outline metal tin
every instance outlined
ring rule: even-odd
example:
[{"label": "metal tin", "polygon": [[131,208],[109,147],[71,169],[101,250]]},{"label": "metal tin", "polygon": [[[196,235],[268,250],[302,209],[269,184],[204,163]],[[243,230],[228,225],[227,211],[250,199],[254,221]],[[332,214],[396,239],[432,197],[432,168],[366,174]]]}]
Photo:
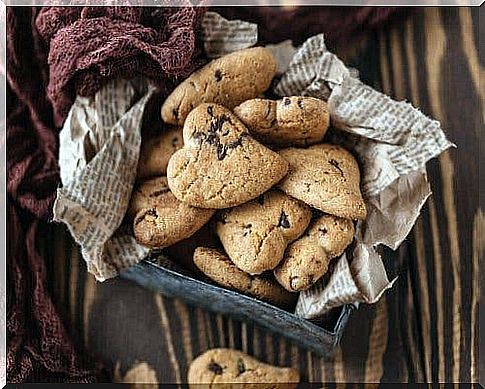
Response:
[{"label": "metal tin", "polygon": [[291,339],[298,344],[321,355],[330,355],[334,348],[339,342],[350,313],[355,308],[351,305],[343,306],[339,315],[332,328],[326,328],[308,320],[299,317],[289,312],[254,298],[196,279],[185,273],[166,266],[161,265],[160,261],[156,262],[145,260],[134,266],[122,271],[121,276],[126,279],[132,280],[140,285],[169,297],[180,298],[192,305],[201,306],[208,310],[226,315],[240,321],[253,322],[271,331]]}]

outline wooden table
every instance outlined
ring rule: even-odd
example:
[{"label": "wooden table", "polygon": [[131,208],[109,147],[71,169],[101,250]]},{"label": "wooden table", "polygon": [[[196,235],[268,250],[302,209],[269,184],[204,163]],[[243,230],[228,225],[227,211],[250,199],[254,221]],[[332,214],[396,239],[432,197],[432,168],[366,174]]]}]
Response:
[{"label": "wooden table", "polygon": [[[399,100],[406,99],[429,115],[441,121],[448,136],[458,146],[429,163],[428,170],[433,193],[410,235],[397,252],[385,251],[385,263],[390,277],[398,275],[398,282],[375,306],[363,306],[352,315],[341,344],[333,356],[322,358],[256,326],[234,321],[150,292],[118,278],[99,285],[87,272],[78,251],[62,227],[52,226],[48,234],[56,234],[55,245],[46,244],[53,294],[77,343],[112,369],[117,380],[171,383],[185,381],[189,361],[210,347],[235,347],[271,363],[298,367],[305,381],[350,382],[397,382],[406,381],[429,382],[477,382],[479,373],[477,360],[478,340],[479,258],[483,253],[483,199],[480,195],[479,149],[483,144],[483,101],[485,89],[479,89],[479,77],[483,75],[484,51],[479,52],[479,17],[483,15],[483,9],[453,8],[437,8],[417,9],[405,20],[368,35],[356,43],[331,49],[360,71],[363,80]],[[483,362],[480,377],[485,377]]]}]

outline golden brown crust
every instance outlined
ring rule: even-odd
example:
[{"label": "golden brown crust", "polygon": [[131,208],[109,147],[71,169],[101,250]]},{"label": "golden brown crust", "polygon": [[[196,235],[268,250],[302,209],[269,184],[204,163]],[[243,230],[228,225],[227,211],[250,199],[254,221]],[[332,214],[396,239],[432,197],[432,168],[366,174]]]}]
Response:
[{"label": "golden brown crust", "polygon": [[159,177],[140,183],[133,193],[129,208],[128,215],[133,218],[133,229],[136,240],[141,244],[151,248],[155,248],[166,247],[189,237],[202,227],[211,217],[214,211],[209,209],[203,209],[192,207],[177,200],[169,190],[166,177]]},{"label": "golden brown crust", "polygon": [[288,194],[326,213],[346,218],[363,220],[366,216],[366,208],[360,190],[360,176],[359,167],[354,157],[345,149],[339,146],[331,144],[318,144],[305,149],[289,148],[279,151],[280,155],[290,163],[290,169],[288,175],[278,183],[278,187]]},{"label": "golden brown crust", "polygon": [[309,228],[302,237],[288,246],[283,259],[274,271],[275,278],[283,287],[289,291],[303,291],[309,288],[327,272],[330,260],[342,254],[347,246],[352,242],[354,234],[354,227],[353,222],[349,219],[345,219],[329,215],[324,215],[313,221]]},{"label": "golden brown crust", "polygon": [[177,87],[167,98],[162,106],[161,111],[162,118],[166,123],[182,125],[190,111],[202,103],[217,103],[231,109],[246,100],[254,98],[267,90],[276,71],[276,62],[269,50],[262,47],[255,47],[232,53],[212,61],[194,73]]},{"label": "golden brown crust", "polygon": [[324,101],[312,97],[292,96],[275,101],[264,99],[254,99],[246,101],[234,109],[234,112],[248,128],[254,137],[264,143],[280,147],[297,146],[308,146],[322,141],[328,129],[330,119],[327,105]]},{"label": "golden brown crust", "polygon": [[226,251],[233,262],[242,270],[250,274],[259,274],[265,271],[274,269],[281,260],[288,243],[298,238],[304,231],[310,222],[311,216],[311,209],[301,202],[288,196],[279,190],[270,190],[256,199],[237,207],[219,212],[216,231]]},{"label": "golden brown crust", "polygon": [[287,290],[293,292],[303,291],[307,289],[312,285],[326,273],[328,266],[330,260],[321,246],[319,246],[314,237],[304,236],[288,246],[283,259],[274,271],[275,279]]},{"label": "golden brown crust", "polygon": [[292,368],[286,368],[269,365],[262,362],[238,350],[217,348],[209,350],[192,361],[189,367],[187,379],[190,386],[194,388],[201,388],[205,383],[208,387],[221,388],[235,388],[264,389],[295,389],[301,379],[298,371]]},{"label": "golden brown crust", "polygon": [[279,306],[288,307],[295,303],[296,295],[288,292],[278,284],[272,275],[268,275],[252,276],[237,268],[227,255],[217,250],[203,247],[198,247],[195,251],[193,257],[195,265],[208,277],[217,283],[227,288],[252,296]]},{"label": "golden brown crust", "polygon": [[246,128],[232,112],[222,106],[214,104],[201,104],[191,112],[186,121],[183,129],[184,141],[184,147],[173,155],[169,162],[167,172],[169,186],[175,196],[182,201],[197,207],[218,209],[236,206],[255,198],[266,191],[280,180],[286,174],[288,167],[287,161],[252,138]]},{"label": "golden brown crust", "polygon": [[314,235],[320,245],[325,251],[330,258],[334,258],[340,256],[351,243],[354,237],[355,230],[353,220],[338,217],[331,215],[323,215],[314,222],[313,227]]}]

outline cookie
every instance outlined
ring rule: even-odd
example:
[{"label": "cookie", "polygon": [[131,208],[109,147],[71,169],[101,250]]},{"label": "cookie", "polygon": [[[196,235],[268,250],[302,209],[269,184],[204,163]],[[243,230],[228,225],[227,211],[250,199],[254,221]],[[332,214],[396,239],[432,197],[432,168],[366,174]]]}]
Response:
[{"label": "cookie", "polygon": [[204,208],[226,208],[236,206],[255,198],[266,191],[284,177],[288,168],[288,162],[275,152],[267,148],[252,138],[246,128],[232,112],[222,106],[214,104],[201,104],[190,113],[185,122],[183,131],[184,147],[173,155],[170,160],[167,169],[168,183],[171,190],[178,199],[193,206]]},{"label": "cookie", "polygon": [[187,380],[190,386],[194,388],[224,388],[275,389],[289,389],[296,388],[300,380],[300,376],[298,371],[292,368],[286,368],[270,365],[262,362],[240,351],[232,349],[216,348],[207,351],[192,361],[189,367]]},{"label": "cookie", "polygon": [[311,218],[311,211],[308,206],[278,190],[270,190],[256,199],[231,209],[220,211],[217,220],[216,231],[228,255],[238,268],[250,274],[259,274],[265,271],[274,269],[281,260],[288,243],[298,238],[306,230]]},{"label": "cookie", "polygon": [[366,216],[366,208],[360,190],[360,174],[357,162],[350,152],[339,146],[331,144],[318,144],[305,149],[289,148],[279,151],[280,155],[290,163],[289,174],[277,185],[286,193],[326,213],[346,218],[363,220]]},{"label": "cookie", "polygon": [[354,226],[351,220],[337,217],[330,215],[324,215],[313,222],[305,235],[288,246],[283,259],[274,271],[275,278],[286,290],[295,292],[307,290],[327,272],[330,260],[342,254],[347,246],[352,242],[354,234]]},{"label": "cookie", "polygon": [[202,103],[217,103],[231,109],[246,100],[254,98],[267,90],[276,71],[276,62],[269,50],[262,47],[256,47],[235,52],[219,58],[212,61],[183,81],[167,98],[163,104],[161,110],[162,119],[167,123],[182,125],[190,111]]},{"label": "cookie", "polygon": [[173,127],[152,138],[146,140],[142,140],[137,172],[137,178],[140,179],[157,176],[166,175],[168,162],[171,156],[178,150],[183,147],[183,136],[181,127]]},{"label": "cookie", "polygon": [[158,177],[146,181],[140,184],[133,193],[128,212],[129,217],[134,215],[133,224],[134,236],[139,243],[150,248],[155,248],[166,247],[189,237],[199,229],[210,219],[214,212],[213,210],[196,208],[181,202],[174,197],[168,186],[166,177]]},{"label": "cookie", "polygon": [[252,276],[237,268],[227,255],[217,250],[203,247],[198,247],[194,253],[193,259],[196,266],[209,278],[222,286],[257,298],[274,304],[280,306],[288,307],[295,303],[296,295],[288,292],[270,275],[260,275]]},{"label": "cookie", "polygon": [[319,244],[326,252],[330,259],[340,256],[351,243],[353,241],[355,230],[352,220],[331,215],[323,215],[317,219],[312,225],[312,227],[308,232],[309,235],[313,234],[317,239]]},{"label": "cookie", "polygon": [[280,147],[297,146],[308,146],[322,141],[328,129],[330,118],[327,105],[324,101],[313,97],[291,96],[276,101],[265,99],[254,99],[246,101],[235,108],[234,112],[248,128],[254,137],[264,143]]}]

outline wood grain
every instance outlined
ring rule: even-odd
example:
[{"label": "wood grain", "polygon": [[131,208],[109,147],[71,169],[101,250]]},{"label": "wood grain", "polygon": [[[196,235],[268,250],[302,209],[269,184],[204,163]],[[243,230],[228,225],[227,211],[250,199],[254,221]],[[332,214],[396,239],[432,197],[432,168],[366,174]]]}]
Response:
[{"label": "wood grain", "polygon": [[440,120],[449,137],[458,146],[428,164],[428,174],[433,193],[408,238],[395,253],[385,249],[383,257],[389,276],[399,276],[397,283],[377,305],[362,307],[352,315],[341,343],[333,356],[319,357],[283,338],[248,323],[242,323],[189,306],[180,300],[171,300],[119,279],[100,284],[94,282],[66,231],[59,226],[51,226],[52,244],[45,244],[51,291],[69,329],[80,346],[101,360],[122,379],[136,366],[149,366],[160,383],[184,382],[190,360],[209,348],[222,346],[240,349],[268,362],[298,368],[304,381],[328,382],[476,382],[478,375],[478,341],[479,261],[484,251],[483,234],[485,221],[479,185],[479,153],[482,146],[485,89],[480,88],[480,77],[484,74],[482,54],[478,51],[479,10],[467,8],[421,8],[413,11],[410,17],[366,36],[357,42],[336,48],[336,52],[360,71],[362,79],[395,98],[408,100],[427,114]]}]

